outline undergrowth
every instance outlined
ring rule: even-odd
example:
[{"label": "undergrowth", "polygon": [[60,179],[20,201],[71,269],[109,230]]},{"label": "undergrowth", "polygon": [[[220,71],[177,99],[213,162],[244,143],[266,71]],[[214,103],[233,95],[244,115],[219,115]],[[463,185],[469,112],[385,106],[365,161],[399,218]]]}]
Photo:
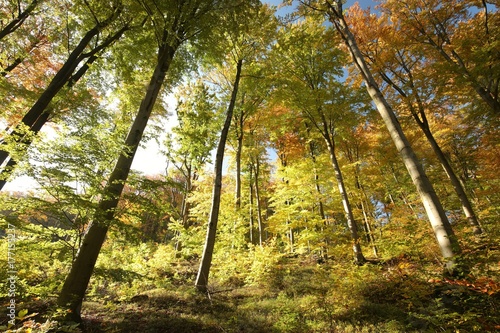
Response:
[{"label": "undergrowth", "polygon": [[[494,332],[500,330],[500,298],[499,275],[500,247],[492,241],[482,238],[464,248],[463,260],[471,267],[468,275],[458,279],[446,279],[441,274],[441,263],[434,259],[432,251],[415,253],[401,253],[382,259],[370,259],[364,266],[355,266],[347,256],[335,256],[335,250],[327,261],[311,254],[285,255],[277,252],[273,246],[250,246],[227,253],[219,252],[214,260],[214,268],[208,295],[195,292],[194,281],[199,261],[198,256],[178,257],[170,245],[151,243],[126,244],[117,240],[107,242],[100,256],[83,305],[83,325],[79,327],[74,324],[59,321],[61,314],[55,303],[58,290],[69,267],[67,257],[56,254],[53,243],[38,244],[38,251],[31,251],[34,239],[19,239],[19,248],[30,252],[32,256],[19,259],[19,292],[16,296],[17,325],[8,328],[8,318],[4,316],[0,321],[0,329],[9,332],[294,332],[454,332]],[[10,299],[4,295],[1,299],[1,306],[5,309]],[[33,264],[32,259],[41,260]]]}]

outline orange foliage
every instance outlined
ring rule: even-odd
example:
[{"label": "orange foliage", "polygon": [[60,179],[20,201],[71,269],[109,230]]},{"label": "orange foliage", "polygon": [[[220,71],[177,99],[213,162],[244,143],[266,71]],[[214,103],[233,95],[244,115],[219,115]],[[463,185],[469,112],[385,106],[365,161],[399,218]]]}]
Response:
[{"label": "orange foliage", "polygon": [[466,287],[477,292],[484,293],[490,295],[490,296],[496,294],[500,293],[500,284],[494,281],[490,278],[484,277],[480,277],[472,281],[461,279],[450,279],[446,278],[442,280],[440,279],[429,279],[428,282],[430,283],[441,284],[443,283],[451,285],[460,286]]},{"label": "orange foliage", "polygon": [[302,129],[300,128],[303,120],[298,114],[293,113],[293,111],[281,105],[276,105],[271,107],[269,114],[270,118],[266,125],[270,133],[270,137],[271,143],[278,152],[278,155],[284,164],[289,160],[293,160],[304,156],[306,145],[300,133]]}]

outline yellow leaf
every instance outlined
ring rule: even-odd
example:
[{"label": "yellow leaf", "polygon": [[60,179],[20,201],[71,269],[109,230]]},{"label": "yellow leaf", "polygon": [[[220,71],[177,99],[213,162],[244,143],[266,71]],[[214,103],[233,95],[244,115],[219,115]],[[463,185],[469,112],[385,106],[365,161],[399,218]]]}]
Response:
[{"label": "yellow leaf", "polygon": [[25,317],[28,312],[28,310],[27,309],[23,309],[22,311],[21,309],[18,313],[18,317],[21,319]]}]

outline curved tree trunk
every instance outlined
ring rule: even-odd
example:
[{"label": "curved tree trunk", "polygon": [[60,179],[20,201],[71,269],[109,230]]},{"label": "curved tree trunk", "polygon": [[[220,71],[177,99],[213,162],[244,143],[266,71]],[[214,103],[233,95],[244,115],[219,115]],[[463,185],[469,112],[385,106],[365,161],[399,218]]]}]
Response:
[{"label": "curved tree trunk", "polygon": [[80,314],[81,304],[101,248],[106,236],[109,226],[112,222],[118,202],[128,176],[133,159],[144,132],[152,110],[178,45],[161,47],[158,53],[158,61],[147,89],[146,95],[142,101],[137,114],[125,141],[126,146],[130,148],[129,152],[120,154],[115,166],[109,178],[105,191],[106,197],[100,202],[93,220],[88,227],[80,248],[58,298],[58,305],[71,310],[70,320],[81,321]]},{"label": "curved tree trunk", "polygon": [[222,171],[224,152],[228,134],[236,101],[242,66],[242,60],[239,60],[236,67],[236,75],[234,83],[230,102],[227,110],[225,122],[221,134],[220,140],[217,148],[215,164],[215,176],[212,199],[212,205],[207,230],[206,240],[200,265],[195,284],[196,288],[200,291],[207,292],[208,279],[212,260],[214,246],[220,207],[220,201],[222,186]]},{"label": "curved tree trunk", "polygon": [[454,274],[456,271],[456,263],[455,258],[461,251],[459,244],[448,220],[440,201],[435,192],[433,187],[424,171],[409,142],[403,132],[400,124],[396,117],[394,112],[382,94],[377,84],[368,68],[353,36],[342,14],[342,6],[340,0],[336,0],[334,4],[329,3],[328,15],[347,46],[354,62],[364,79],[367,90],[379,113],[383,119],[393,141],[404,162],[406,167],[419,194],[432,227],[443,257],[445,261],[445,268],[449,274]]}]

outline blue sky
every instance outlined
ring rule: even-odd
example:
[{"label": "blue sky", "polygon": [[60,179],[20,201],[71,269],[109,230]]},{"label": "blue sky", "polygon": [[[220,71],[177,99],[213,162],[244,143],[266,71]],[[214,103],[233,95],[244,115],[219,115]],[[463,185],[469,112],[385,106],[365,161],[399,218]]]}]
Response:
[{"label": "blue sky", "polygon": [[[347,0],[346,4],[345,2],[344,8],[347,8],[354,4],[354,3],[359,2],[362,8],[366,8],[369,7],[373,8],[377,5],[377,1],[371,0]],[[262,0],[262,2],[277,6],[281,4],[283,0]],[[284,15],[285,14],[291,12],[293,7],[285,7],[287,8],[283,8],[280,10],[280,14]]]}]

